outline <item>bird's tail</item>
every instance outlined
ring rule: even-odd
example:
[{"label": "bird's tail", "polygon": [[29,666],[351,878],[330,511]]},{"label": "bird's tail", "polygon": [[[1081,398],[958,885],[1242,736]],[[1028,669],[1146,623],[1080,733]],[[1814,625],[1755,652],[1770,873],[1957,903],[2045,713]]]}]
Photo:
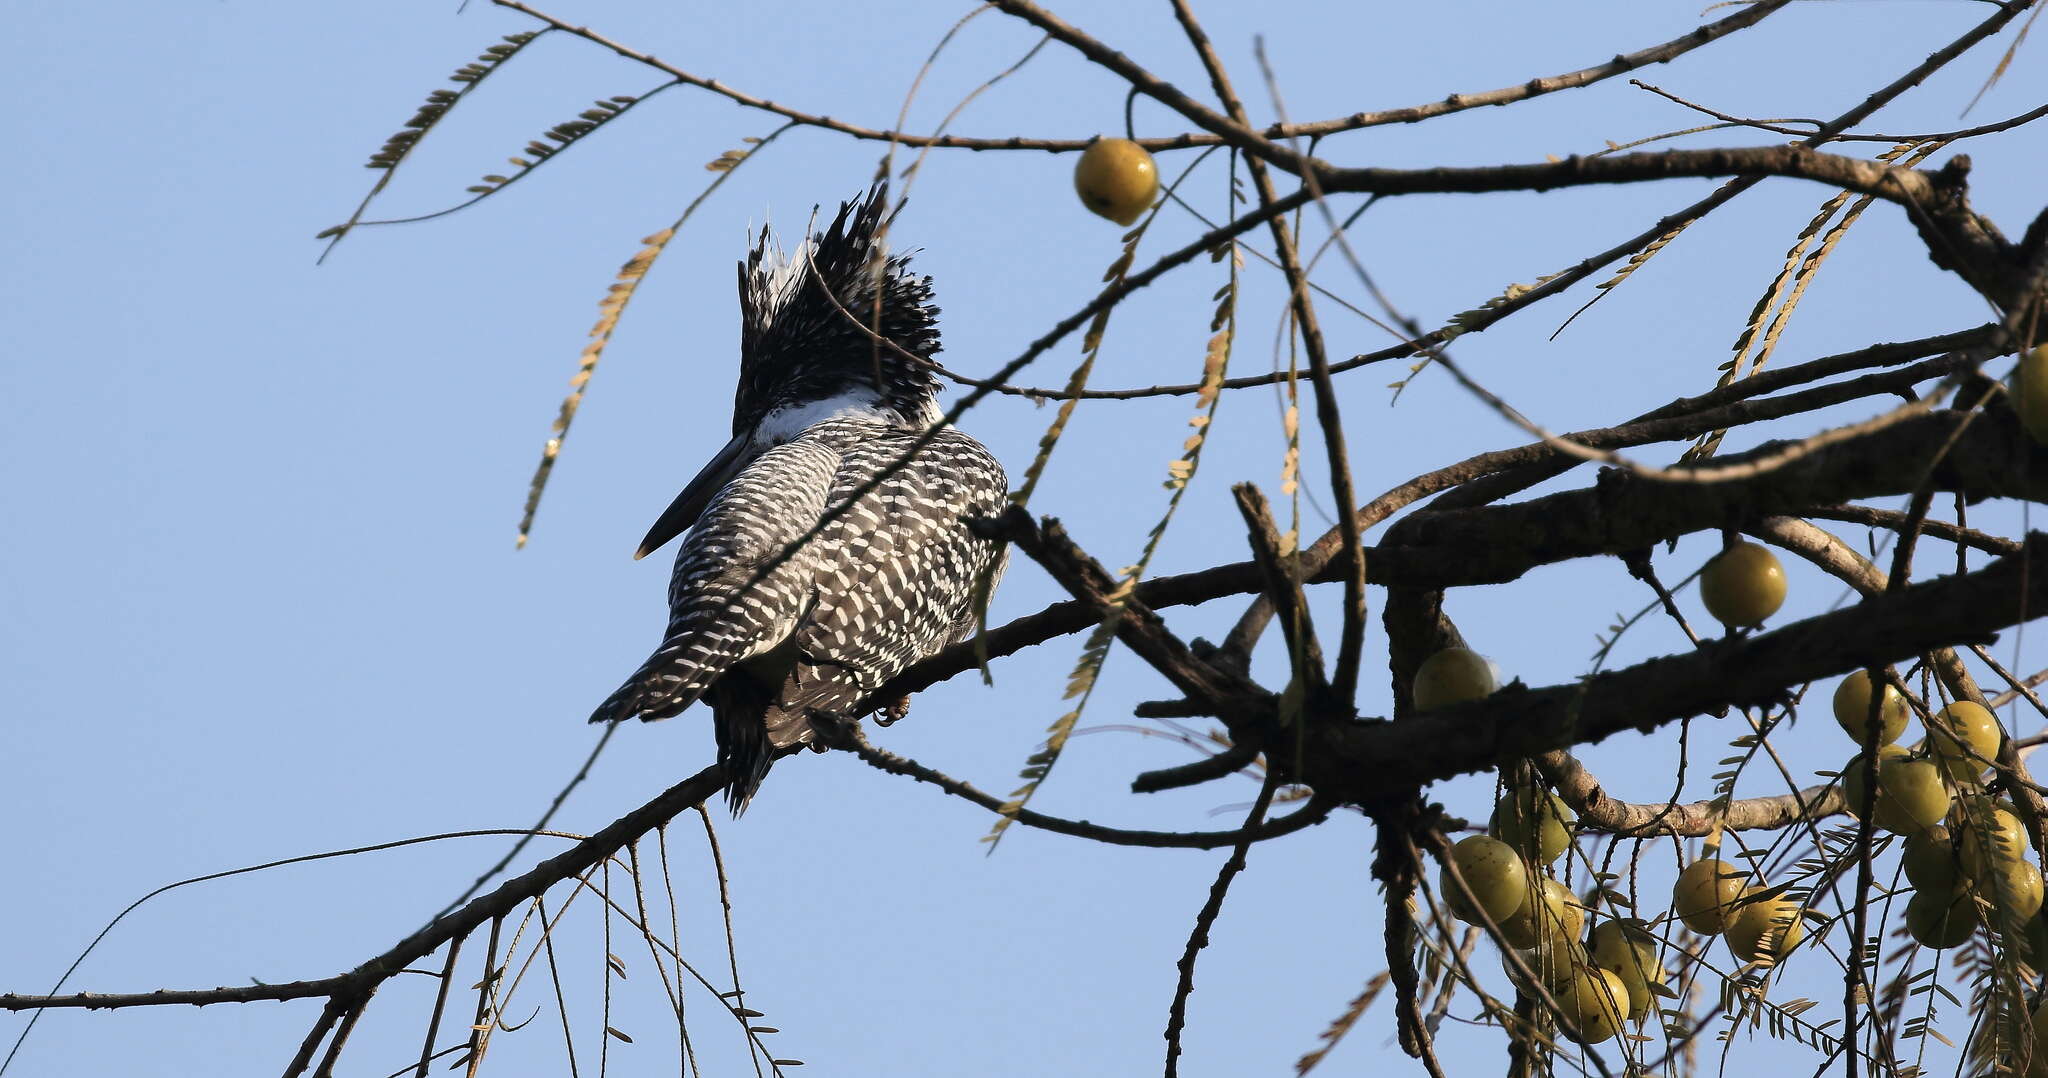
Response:
[{"label": "bird's tail", "polygon": [[719,713],[715,723],[718,745],[718,758],[728,777],[726,796],[731,814],[736,818],[743,814],[754,793],[758,790],[778,755],[763,724],[749,716]]},{"label": "bird's tail", "polygon": [[810,720],[811,709],[800,702],[778,701],[775,690],[749,676],[732,676],[720,680],[710,694],[718,747],[718,760],[728,775],[727,800],[734,817],[741,815],[776,760],[813,740],[815,732]]}]

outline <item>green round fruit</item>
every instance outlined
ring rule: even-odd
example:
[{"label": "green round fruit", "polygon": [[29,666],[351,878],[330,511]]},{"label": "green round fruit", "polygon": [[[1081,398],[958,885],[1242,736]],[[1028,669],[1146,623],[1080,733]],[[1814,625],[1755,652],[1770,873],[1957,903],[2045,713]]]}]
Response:
[{"label": "green round fruit", "polygon": [[1907,836],[1903,845],[1902,864],[1906,876],[1916,889],[1925,892],[1951,893],[1965,878],[1961,873],[1959,855],[1949,830],[1943,826],[1935,826]]},{"label": "green round fruit", "polygon": [[1576,821],[1576,815],[1562,799],[1548,790],[1525,786],[1514,786],[1499,800],[1491,818],[1492,833],[1540,865],[1550,864],[1571,844],[1571,824]]},{"label": "green round fruit", "polygon": [[1918,833],[1937,825],[1947,816],[1952,804],[1952,796],[1943,780],[1940,768],[1932,760],[1918,759],[1886,760],[1880,765],[1879,776],[1881,792],[1875,823],[1903,836]]},{"label": "green round fruit", "polygon": [[1600,923],[1592,932],[1590,954],[1596,966],[1616,973],[1628,992],[1629,1019],[1636,1022],[1649,1012],[1656,997],[1650,986],[1664,982],[1666,973],[1658,959],[1658,942],[1640,922],[1611,919]]},{"label": "green round fruit", "polygon": [[1961,945],[1972,936],[1978,919],[1975,901],[1966,887],[1951,891],[1919,890],[1907,904],[1906,923],[1909,934],[1922,945],[1934,949],[1945,949]]},{"label": "green round fruit", "polygon": [[1724,937],[1732,954],[1746,962],[1779,961],[1803,939],[1804,930],[1798,903],[1782,896],[1745,903],[1728,916]]},{"label": "green round fruit", "polygon": [[2004,733],[1993,714],[1981,705],[1960,699],[1936,712],[1929,724],[1928,742],[1934,755],[1958,783],[1977,780],[1996,758]]},{"label": "green round fruit", "polygon": [[[1846,809],[1851,815],[1860,818],[1869,797],[1866,783],[1864,754],[1859,753],[1844,764],[1840,772],[1840,781]],[[1907,759],[1911,756],[1906,748],[1895,745],[1882,745],[1877,750],[1881,786],[1883,764],[1890,761]]]},{"label": "green round fruit", "polygon": [[[1527,872],[1520,858],[1511,847],[1489,836],[1477,835],[1462,839],[1454,846],[1451,859],[1482,910],[1497,924],[1507,919],[1522,905],[1528,890]],[[1440,874],[1440,888],[1452,913],[1469,923],[1482,923],[1482,919],[1467,900],[1447,866]]]},{"label": "green round fruit", "polygon": [[1159,190],[1157,165],[1149,152],[1135,142],[1120,138],[1098,138],[1082,153],[1073,177],[1076,191],[1088,210],[1122,225],[1131,225],[1150,207]]},{"label": "green round fruit", "polygon": [[[1850,673],[1838,686],[1833,697],[1833,712],[1838,722],[1853,741],[1860,745],[1865,743],[1865,736],[1871,713],[1872,684],[1868,671],[1861,670]],[[1910,713],[1910,705],[1890,684],[1882,684],[1880,692],[1878,745],[1894,743],[1905,731]]]},{"label": "green round fruit", "polygon": [[1702,571],[1700,581],[1701,597],[1711,615],[1731,629],[1758,625],[1781,607],[1788,591],[1782,565],[1771,551],[1757,543],[1737,542],[1708,562]]},{"label": "green round fruit", "polygon": [[[1887,745],[1879,750],[1879,787],[1872,821],[1875,826],[1900,834],[1911,835],[1940,823],[1950,811],[1951,796],[1943,781],[1940,769],[1931,761],[1911,758],[1903,748]],[[1845,805],[1850,814],[1861,816],[1868,792],[1865,786],[1864,759],[1860,753],[1844,766],[1842,777]]]},{"label": "green round fruit", "polygon": [[1436,652],[1423,661],[1415,674],[1412,696],[1415,710],[1424,712],[1463,702],[1482,698],[1496,691],[1497,683],[1492,664],[1483,656],[1467,648],[1453,647]]},{"label": "green round fruit", "polygon": [[1621,1028],[1627,1009],[1627,987],[1615,973],[1595,966],[1581,966],[1551,985],[1551,990],[1567,1023],[1570,1035],[1583,1044],[1596,1044],[1612,1038]]},{"label": "green round fruit", "polygon": [[2001,924],[2022,925],[2042,910],[2044,883],[2041,871],[2023,858],[1997,862],[1985,875],[1976,878],[1976,888],[1992,905],[2002,919]]},{"label": "green round fruit", "polygon": [[2048,345],[2042,345],[2025,352],[2015,370],[2012,405],[2024,428],[2037,444],[2048,445]]},{"label": "green round fruit", "polygon": [[1574,894],[1562,884],[1546,875],[1531,880],[1528,896],[1517,910],[1499,924],[1503,938],[1516,948],[1554,952],[1576,942],[1584,926],[1585,912]]},{"label": "green round fruit", "polygon": [[1967,812],[1959,812],[1952,826],[1961,832],[1960,861],[1965,874],[1973,878],[1982,877],[1992,860],[2010,862],[2024,859],[2028,844],[2028,837],[2023,825],[2014,813],[1987,800],[1976,799]]},{"label": "green round fruit", "polygon": [[[1568,975],[1573,970],[1589,964],[1583,948],[1575,939],[1565,945],[1545,948],[1514,949],[1513,952],[1544,985],[1554,984]],[[1503,949],[1503,968],[1520,990],[1533,995],[1534,989],[1507,958]]]},{"label": "green round fruit", "polygon": [[1680,873],[1673,893],[1672,912],[1694,931],[1704,935],[1713,935],[1722,932],[1727,918],[1746,889],[1746,873],[1732,864],[1716,859],[1701,859],[1690,864]]}]

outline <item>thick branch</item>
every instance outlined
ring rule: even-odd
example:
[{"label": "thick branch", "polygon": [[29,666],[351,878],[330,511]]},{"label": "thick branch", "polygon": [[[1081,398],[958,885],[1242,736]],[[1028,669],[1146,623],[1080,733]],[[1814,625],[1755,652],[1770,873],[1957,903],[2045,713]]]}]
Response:
[{"label": "thick branch", "polygon": [[1404,722],[1353,719],[1311,723],[1304,758],[1314,766],[1302,778],[1323,796],[1362,800],[1402,786],[1490,768],[1502,761],[1601,740],[1627,730],[1648,733],[1672,721],[1722,707],[1776,704],[1787,686],[1834,676],[1853,669],[1902,661],[1934,648],[1991,639],[2001,629],[2048,610],[2048,536],[2033,534],[2016,557],[2000,559],[1982,570],[1925,583],[1762,634],[1709,643],[1705,647],[1564,685],[1532,690],[1507,689],[1488,698]]},{"label": "thick branch", "polygon": [[[1369,580],[1381,585],[1458,586],[1509,580],[1539,565],[1578,557],[1640,549],[1674,536],[1773,514],[1796,515],[1812,506],[1910,491],[1924,464],[1960,423],[1956,412],[1920,416],[1859,440],[1835,445],[1775,471],[1710,485],[1678,485],[1612,475],[1595,486],[1521,503],[1419,514],[1414,519],[1425,526],[1398,543],[1368,547]],[[1971,498],[2007,496],[2040,500],[2048,491],[2048,456],[2031,445],[2010,415],[1983,413],[1951,450],[1936,479],[1939,489],[1964,491]],[[1135,598],[1153,610],[1261,591],[1265,582],[1255,562],[1243,561],[1141,582]],[[1100,612],[1090,603],[1074,599],[1017,619],[987,634],[988,655],[1004,655],[1096,625]],[[978,665],[971,641],[953,647],[908,669],[870,697],[870,704],[927,688]],[[1336,579],[1329,569],[1339,543],[1334,531],[1300,554],[1302,571],[1318,582]],[[1715,459],[1717,465],[1771,454],[1781,445],[1773,442],[1741,456]],[[1361,527],[1377,522],[1378,499],[1361,512]],[[1410,502],[1407,483],[1381,498]]]},{"label": "thick branch", "polygon": [[[1698,485],[1666,483],[1608,471],[1591,487],[1508,505],[1419,513],[1404,521],[1399,546],[1391,542],[1372,548],[1370,563],[1374,582],[1420,586],[1464,586],[1505,582],[1543,564],[1592,555],[1617,554],[1705,528],[1725,526],[1767,515],[1793,515],[1805,506],[1894,495],[1916,489],[1932,460],[1934,489],[1960,492],[1970,499],[2006,495],[2038,501],[2048,497],[2048,457],[2024,435],[2011,415],[1937,412],[1918,415],[1865,437],[1830,445],[1777,468],[1721,482]],[[1768,443],[1748,453],[1706,462],[1715,467],[1773,457],[1787,443]],[[1315,580],[1336,578],[1327,567]]]},{"label": "thick branch", "polygon": [[[1259,709],[1270,708],[1265,693],[1253,684],[1196,657],[1139,598],[1124,599],[1115,629],[1117,637],[1190,698],[1213,701],[1223,708],[1239,704]],[[1033,521],[1021,507],[1012,507],[988,530],[1015,543],[1071,593],[1094,610],[1098,618],[1111,607],[1117,581],[1072,542],[1057,521],[1047,518],[1042,525]]]}]

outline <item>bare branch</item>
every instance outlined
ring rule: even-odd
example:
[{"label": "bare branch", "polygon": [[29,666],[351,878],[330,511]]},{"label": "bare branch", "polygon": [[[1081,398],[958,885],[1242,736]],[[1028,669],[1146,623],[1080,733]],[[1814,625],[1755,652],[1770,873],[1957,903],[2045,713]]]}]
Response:
[{"label": "bare branch", "polygon": [[379,984],[453,940],[465,936],[488,921],[510,913],[557,884],[577,877],[631,842],[720,791],[727,781],[722,769],[715,764],[684,780],[600,831],[488,893],[439,918],[350,972],[322,979],[197,990],[165,990],[126,994],[84,993],[56,996],[0,994],[0,1010],[34,1010],[54,1008],[104,1009],[175,1004],[190,1005],[326,997],[337,1000],[360,1000]]},{"label": "bare branch", "polygon": [[871,745],[856,725],[842,730],[844,747],[874,768],[934,785],[945,792],[1000,815],[1008,815],[1021,825],[1112,845],[1160,848],[1212,849],[1231,846],[1243,841],[1260,841],[1288,834],[1327,820],[1336,803],[1318,798],[1285,818],[1230,831],[1216,832],[1163,832],[1112,828],[1081,820],[1067,820],[1024,809],[1006,810],[1004,800],[920,763]]},{"label": "bare branch", "polygon": [[1846,809],[1837,783],[1819,784],[1789,794],[1732,800],[1724,804],[1712,799],[1684,804],[1647,804],[1619,801],[1608,795],[1599,781],[1572,754],[1559,749],[1533,758],[1559,795],[1579,813],[1581,826],[1631,838],[1664,835],[1703,837],[1719,830],[1775,830],[1841,813]]}]

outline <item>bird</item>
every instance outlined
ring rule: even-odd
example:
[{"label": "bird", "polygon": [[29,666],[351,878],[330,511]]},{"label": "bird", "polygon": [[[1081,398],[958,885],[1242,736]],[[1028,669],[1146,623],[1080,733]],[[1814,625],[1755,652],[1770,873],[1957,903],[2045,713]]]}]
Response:
[{"label": "bird", "polygon": [[777,758],[806,745],[818,751],[868,697],[906,667],[970,636],[1008,559],[1004,545],[970,531],[969,521],[996,517],[1008,503],[1008,480],[1000,463],[980,442],[948,424],[938,403],[940,334],[930,277],[911,274],[908,254],[889,254],[885,238],[902,204],[890,210],[887,183],[876,183],[785,255],[764,225],[738,271],[741,333],[731,438],[659,516],[634,556],[638,560],[681,535],[669,589],[670,618],[658,649],[590,716],[593,723],[669,718],[708,698],[731,812],[741,815]]}]

